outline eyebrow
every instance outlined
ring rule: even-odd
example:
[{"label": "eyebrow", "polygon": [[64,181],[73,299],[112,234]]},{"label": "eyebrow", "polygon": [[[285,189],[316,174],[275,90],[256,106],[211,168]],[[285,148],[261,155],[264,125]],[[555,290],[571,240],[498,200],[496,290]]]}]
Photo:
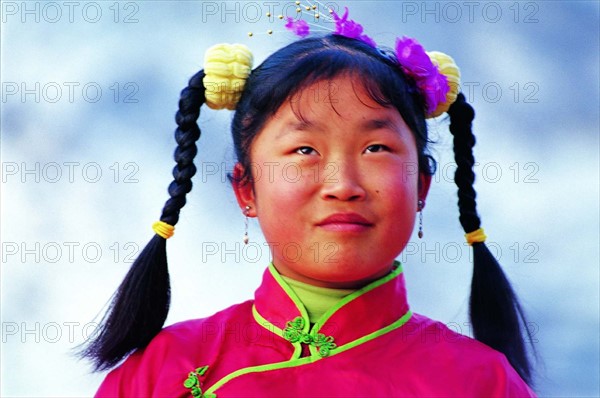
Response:
[{"label": "eyebrow", "polygon": [[318,124],[321,124],[317,121],[316,123],[310,120],[306,119],[301,119],[303,120],[296,120],[296,121],[289,124],[288,125],[292,131],[302,131],[313,130],[318,129]]},{"label": "eyebrow", "polygon": [[284,130],[280,131],[276,138],[277,139],[281,138],[289,134],[294,132],[305,131],[312,131],[319,130],[318,124],[320,124],[319,122],[315,123],[312,121],[305,119],[295,119],[294,121],[286,123]]},{"label": "eyebrow", "polygon": [[399,126],[389,118],[385,117],[380,119],[370,119],[365,121],[361,124],[361,128],[368,131],[376,130],[381,129],[387,129],[395,131],[399,131]]},{"label": "eyebrow", "polygon": [[[322,123],[319,121],[314,122],[307,119],[300,120],[296,118],[296,120],[287,124],[285,129],[280,132],[276,138],[280,138],[290,133],[304,131],[308,131],[308,132],[321,130]],[[400,130],[399,126],[388,117],[383,117],[383,118],[363,120],[358,127],[366,132],[383,129],[391,130],[396,132]]]}]

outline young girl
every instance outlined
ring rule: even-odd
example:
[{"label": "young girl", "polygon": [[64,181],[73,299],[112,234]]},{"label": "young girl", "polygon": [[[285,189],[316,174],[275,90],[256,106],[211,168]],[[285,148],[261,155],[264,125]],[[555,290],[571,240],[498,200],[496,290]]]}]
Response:
[{"label": "young girl", "polygon": [[[395,52],[380,50],[356,22],[347,19],[347,13],[341,17],[333,13],[337,31],[327,36],[301,39],[274,53],[253,71],[250,52],[241,45],[217,45],[206,54],[205,68],[190,79],[189,86],[182,91],[177,119],[174,179],[160,221],[153,226],[156,234],[141,254],[120,287],[98,334],[85,351],[99,369],[109,369],[126,360],[109,374],[97,393],[100,397],[359,396],[441,396],[448,397],[535,396],[528,384],[531,372],[521,330],[522,313],[506,278],[486,247],[475,208],[471,123],[475,113],[458,91],[458,71],[451,58],[440,53],[426,54],[414,39],[398,39]],[[273,256],[253,299],[230,307],[208,318],[178,323],[161,330],[169,307],[169,278],[166,266],[166,239],[172,235],[196,170],[193,161],[200,132],[196,122],[203,103],[212,108],[236,109],[231,128],[238,161],[231,179],[239,206],[246,217],[257,217]],[[476,340],[453,332],[444,325],[410,311],[401,266],[395,259],[407,245],[417,217],[424,207],[435,164],[427,150],[428,137],[425,119],[449,111],[458,171],[460,219],[474,252],[475,263],[470,311]],[[290,20],[287,26],[303,36],[308,34],[308,25]],[[297,178],[287,178],[282,170],[291,166]]]}]

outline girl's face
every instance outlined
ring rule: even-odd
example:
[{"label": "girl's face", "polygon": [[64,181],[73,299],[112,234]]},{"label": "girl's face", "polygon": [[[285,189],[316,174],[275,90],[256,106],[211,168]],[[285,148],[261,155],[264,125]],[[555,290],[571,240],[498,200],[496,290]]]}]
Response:
[{"label": "girl's face", "polygon": [[[425,199],[431,178],[418,173],[417,149],[413,135],[396,109],[383,107],[371,99],[357,78],[343,76],[334,80],[315,83],[290,100],[285,102],[254,140],[250,153],[253,181],[247,184],[233,184],[241,209],[250,206],[249,216],[256,216],[272,252],[273,263],[281,274],[317,286],[341,288],[359,287],[386,274],[391,270],[394,260],[405,247],[413,230],[418,200]],[[234,174],[241,175],[242,169],[238,164]]]}]

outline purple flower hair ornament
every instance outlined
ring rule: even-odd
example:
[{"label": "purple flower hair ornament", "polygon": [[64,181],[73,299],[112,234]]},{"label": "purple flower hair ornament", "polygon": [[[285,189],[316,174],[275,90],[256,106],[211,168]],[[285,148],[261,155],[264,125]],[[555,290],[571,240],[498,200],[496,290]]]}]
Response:
[{"label": "purple flower hair ornament", "polygon": [[339,35],[350,38],[356,39],[362,41],[372,47],[376,48],[377,46],[374,40],[368,36],[363,33],[363,26],[353,20],[349,20],[348,17],[349,12],[347,7],[345,7],[345,12],[341,18],[336,12],[332,10],[331,13],[334,19],[336,27],[334,34]]},{"label": "purple flower hair ornament", "polygon": [[[396,39],[395,54],[397,62],[407,76],[412,78],[424,100],[426,118],[436,117],[447,111],[450,105],[454,102],[459,91],[460,72],[453,59],[445,54],[437,52],[427,53],[417,40],[405,36]],[[377,45],[373,39],[363,33],[363,26],[355,21],[348,18],[349,10],[345,6],[345,12],[341,17],[333,10],[329,11],[335,24],[333,34],[359,40],[376,49]],[[297,35],[304,38],[310,34],[309,24],[305,20],[288,17],[285,27]],[[387,57],[386,53],[380,51],[383,56]]]},{"label": "purple flower hair ornament", "polygon": [[415,39],[403,36],[404,37],[396,39],[396,55],[398,62],[405,73],[412,78],[413,78],[419,90],[425,99],[426,113],[431,114],[435,111],[439,104],[446,101],[446,96],[450,89],[447,77],[440,73],[438,66],[434,65],[430,57],[419,43]]},{"label": "purple flower hair ornament", "polygon": [[310,29],[306,21],[300,19],[296,20],[292,17],[288,17],[286,22],[285,28],[291,31],[298,36],[303,38],[309,35]]}]

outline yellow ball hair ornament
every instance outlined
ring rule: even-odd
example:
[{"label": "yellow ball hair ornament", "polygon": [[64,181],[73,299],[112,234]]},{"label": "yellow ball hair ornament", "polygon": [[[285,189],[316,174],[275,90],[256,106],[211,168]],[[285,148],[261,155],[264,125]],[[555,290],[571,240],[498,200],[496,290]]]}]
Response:
[{"label": "yellow ball hair ornament", "polygon": [[426,52],[434,65],[436,65],[440,73],[446,77],[450,88],[446,95],[446,100],[438,105],[434,111],[427,116],[429,118],[438,116],[447,111],[451,105],[455,102],[460,89],[460,70],[451,56],[444,53],[436,51]]},{"label": "yellow ball hair ornament", "polygon": [[253,56],[251,52],[247,46],[240,44],[231,44],[223,43],[212,46],[205,53],[204,69],[205,75],[203,81],[206,91],[205,90],[206,105],[212,109],[225,109],[234,110],[244,88],[246,80],[252,70]]}]

